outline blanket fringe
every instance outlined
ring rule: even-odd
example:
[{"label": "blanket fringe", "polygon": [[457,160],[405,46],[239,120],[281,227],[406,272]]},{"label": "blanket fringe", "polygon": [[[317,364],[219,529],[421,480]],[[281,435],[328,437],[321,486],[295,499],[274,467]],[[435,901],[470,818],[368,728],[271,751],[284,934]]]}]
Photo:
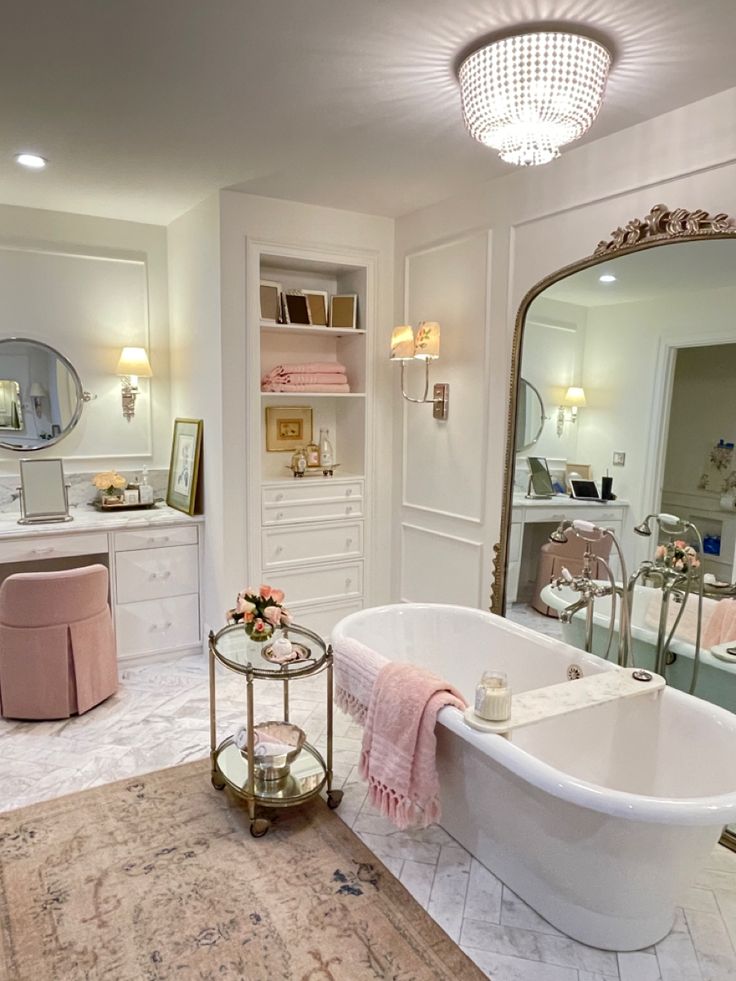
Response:
[{"label": "blanket fringe", "polygon": [[361,702],[353,695],[344,689],[339,687],[335,686],[334,691],[334,701],[339,709],[347,714],[360,725],[364,725],[367,717],[368,707]]},{"label": "blanket fringe", "polygon": [[424,828],[439,822],[441,815],[440,797],[436,796],[426,801],[423,806],[410,798],[400,794],[368,775],[369,754],[364,750],[361,754],[359,765],[359,775],[370,784],[368,793],[371,804],[400,830],[406,830],[412,828]]}]

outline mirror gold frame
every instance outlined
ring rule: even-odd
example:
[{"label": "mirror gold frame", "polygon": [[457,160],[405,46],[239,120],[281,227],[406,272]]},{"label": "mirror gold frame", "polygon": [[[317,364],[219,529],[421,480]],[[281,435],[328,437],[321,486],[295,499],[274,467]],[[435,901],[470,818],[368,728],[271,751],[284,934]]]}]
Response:
[{"label": "mirror gold frame", "polygon": [[[499,540],[494,546],[493,572],[490,595],[490,608],[493,613],[504,616],[511,509],[513,501],[517,402],[519,387],[522,347],[526,317],[531,303],[551,285],[580,271],[605,262],[612,257],[622,256],[652,248],[710,239],[736,239],[736,220],[725,213],[712,215],[702,210],[670,209],[665,205],[657,203],[644,218],[635,218],[612,232],[609,239],[600,241],[591,255],[566,266],[546,276],[529,290],[523,298],[516,317],[513,339],[507,418],[504,484]],[[721,842],[736,852],[736,834],[725,830]]]}]

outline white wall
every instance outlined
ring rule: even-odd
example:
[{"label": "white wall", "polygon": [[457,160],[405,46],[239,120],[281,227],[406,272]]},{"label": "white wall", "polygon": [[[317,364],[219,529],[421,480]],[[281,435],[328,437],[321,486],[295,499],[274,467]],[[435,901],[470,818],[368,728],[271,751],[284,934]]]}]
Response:
[{"label": "white wall", "polygon": [[224,538],[227,533],[224,504],[222,397],[222,359],[220,301],[220,228],[218,195],[213,195],[171,224],[168,229],[172,417],[203,419],[203,443],[200,484],[203,488],[203,504],[206,517],[204,528],[205,537],[203,590],[207,623],[217,627],[222,624],[225,607],[219,599],[223,594],[223,566]]},{"label": "white wall", "polygon": [[[474,234],[491,232],[486,268],[476,279],[477,289],[488,287],[482,325],[490,354],[481,386],[467,372],[467,384],[460,383],[463,398],[469,401],[476,418],[487,422],[487,446],[478,448],[475,432],[460,435],[464,452],[487,452],[482,522],[453,519],[451,523],[437,508],[412,518],[413,525],[469,544],[483,553],[482,569],[472,591],[477,596],[486,598],[492,570],[492,546],[499,538],[507,419],[508,377],[515,314],[526,291],[549,273],[592,252],[596,244],[614,228],[647,213],[653,204],[663,202],[673,206],[736,214],[736,132],[731,123],[736,114],[736,88],[593,143],[564,152],[562,158],[541,169],[519,171],[397,220],[396,255],[397,299],[395,317],[400,317],[404,309],[403,289],[407,259],[421,251]],[[399,533],[409,516],[395,498],[397,524],[394,595],[422,599],[422,591],[399,572],[416,566],[403,552],[415,547]],[[437,537],[435,569],[450,593],[457,574],[469,575],[469,564],[459,562]],[[448,464],[431,475],[433,481],[443,484],[449,495],[456,484],[456,475]],[[403,433],[397,420],[394,434],[400,447]],[[403,466],[401,448],[395,454],[395,466]]]},{"label": "white wall", "polygon": [[[98,398],[85,406],[79,425],[66,439],[38,455],[63,456],[67,472],[89,471],[113,466],[130,472],[145,464],[155,468],[167,466],[169,447],[169,362],[166,251],[166,230],[157,226],[0,205],[0,336],[26,336],[54,346],[75,365],[84,386]],[[122,416],[119,378],[114,374],[121,348],[126,345],[147,346],[155,378],[143,381],[134,419],[128,424]],[[18,457],[10,451],[0,451],[0,474],[16,474]]]}]

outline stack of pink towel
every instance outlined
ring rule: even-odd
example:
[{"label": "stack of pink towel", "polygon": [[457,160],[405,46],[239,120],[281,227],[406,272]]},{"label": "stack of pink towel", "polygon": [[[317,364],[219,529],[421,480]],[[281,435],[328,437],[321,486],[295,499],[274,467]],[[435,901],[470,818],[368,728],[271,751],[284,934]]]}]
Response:
[{"label": "stack of pink towel", "polygon": [[270,373],[262,378],[261,389],[265,392],[304,392],[340,394],[350,392],[345,366],[337,362],[314,362],[302,364],[285,364],[276,366]]}]

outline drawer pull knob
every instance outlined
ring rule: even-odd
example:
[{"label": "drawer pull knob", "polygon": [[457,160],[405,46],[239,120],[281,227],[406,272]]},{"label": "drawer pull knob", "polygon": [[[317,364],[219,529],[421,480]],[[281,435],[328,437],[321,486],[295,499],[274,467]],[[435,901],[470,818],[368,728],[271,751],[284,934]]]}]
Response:
[{"label": "drawer pull knob", "polygon": [[157,542],[161,542],[166,543],[170,541],[170,537],[168,536],[158,537],[152,536],[148,538],[148,544],[156,544]]},{"label": "drawer pull knob", "polygon": [[279,554],[283,551],[283,547],[279,545],[275,549],[275,554]]},{"label": "drawer pull knob", "polygon": [[346,547],[350,547],[352,544],[352,538],[347,538],[346,541]]},{"label": "drawer pull knob", "polygon": [[351,496],[353,492],[354,491],[350,488],[349,487],[346,491],[346,496]]},{"label": "drawer pull knob", "polygon": [[167,580],[171,575],[171,571],[167,570],[159,573],[151,573],[149,578],[152,580]]},{"label": "drawer pull knob", "polygon": [[157,624],[153,624],[151,628],[151,632],[164,632],[170,629],[173,625],[172,621],[167,621],[161,625]]},{"label": "drawer pull knob", "polygon": [[353,580],[349,577],[345,579],[345,585],[346,589],[349,589]]},{"label": "drawer pull knob", "polygon": [[353,510],[352,506],[350,506],[348,505],[345,510],[346,510],[346,514],[351,514]]},{"label": "drawer pull knob", "polygon": [[55,549],[52,545],[47,547],[41,547],[32,549],[33,554],[42,555],[53,553]]},{"label": "drawer pull knob", "polygon": [[284,512],[281,511],[277,512],[276,517],[277,520],[281,520],[283,517],[283,513]]}]

